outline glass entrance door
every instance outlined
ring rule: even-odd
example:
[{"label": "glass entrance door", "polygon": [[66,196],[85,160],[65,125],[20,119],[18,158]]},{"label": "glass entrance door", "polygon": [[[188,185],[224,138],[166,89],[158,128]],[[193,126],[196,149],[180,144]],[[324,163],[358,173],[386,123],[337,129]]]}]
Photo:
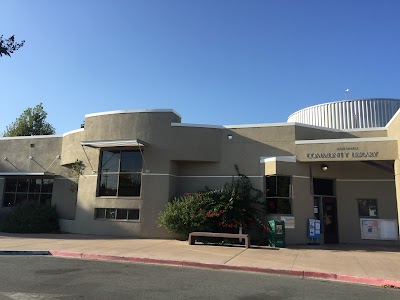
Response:
[{"label": "glass entrance door", "polygon": [[323,197],[322,199],[323,213],[323,223],[324,239],[324,243],[327,244],[332,244],[337,243],[339,242],[338,237],[337,210],[336,203],[336,198],[330,197]]},{"label": "glass entrance door", "polygon": [[314,204],[314,217],[321,220],[321,227],[324,239],[324,243],[329,244],[338,243],[339,241],[338,233],[337,210],[337,206],[335,194],[335,180],[327,179],[313,178]]}]

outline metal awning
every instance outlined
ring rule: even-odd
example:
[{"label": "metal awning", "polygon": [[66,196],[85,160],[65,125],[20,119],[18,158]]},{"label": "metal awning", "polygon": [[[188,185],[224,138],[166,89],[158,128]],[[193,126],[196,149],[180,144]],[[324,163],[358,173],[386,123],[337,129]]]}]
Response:
[{"label": "metal awning", "polygon": [[138,139],[133,139],[135,140],[111,140],[91,141],[82,141],[80,145],[95,148],[99,148],[120,147],[144,147],[148,145],[148,144]]},{"label": "metal awning", "polygon": [[55,175],[55,173],[47,172],[0,172],[0,176],[43,176],[54,177]]}]

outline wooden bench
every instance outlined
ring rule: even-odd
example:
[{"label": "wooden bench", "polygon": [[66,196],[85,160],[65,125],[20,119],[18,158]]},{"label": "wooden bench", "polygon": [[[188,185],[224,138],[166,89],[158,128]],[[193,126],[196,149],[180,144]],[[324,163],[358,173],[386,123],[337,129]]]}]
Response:
[{"label": "wooden bench", "polygon": [[189,245],[194,245],[195,243],[195,237],[211,237],[224,238],[243,239],[245,240],[245,246],[246,248],[250,248],[250,238],[248,234],[238,234],[224,233],[204,232],[193,232],[189,234]]}]

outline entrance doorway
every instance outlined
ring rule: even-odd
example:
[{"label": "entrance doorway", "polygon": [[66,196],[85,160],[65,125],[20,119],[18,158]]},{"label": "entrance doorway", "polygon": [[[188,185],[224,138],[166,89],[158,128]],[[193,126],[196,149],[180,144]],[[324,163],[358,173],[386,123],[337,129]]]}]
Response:
[{"label": "entrance doorway", "polygon": [[314,198],[314,210],[315,218],[321,220],[322,231],[324,238],[324,244],[333,244],[339,242],[338,232],[337,211],[337,204],[335,194],[335,181],[330,179],[325,179],[313,178]]},{"label": "entrance doorway", "polygon": [[337,215],[336,198],[329,197],[324,197],[323,199],[322,197],[323,215],[323,219],[324,239],[324,243],[327,244],[339,243],[338,236]]}]

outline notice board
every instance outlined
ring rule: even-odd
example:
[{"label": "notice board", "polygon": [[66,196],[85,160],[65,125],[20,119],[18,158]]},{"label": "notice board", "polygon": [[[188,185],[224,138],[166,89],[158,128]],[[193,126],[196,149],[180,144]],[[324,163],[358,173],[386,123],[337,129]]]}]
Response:
[{"label": "notice board", "polygon": [[361,218],[360,220],[361,234],[361,238],[364,239],[387,240],[398,240],[399,238],[397,220],[387,219],[379,219]]}]

